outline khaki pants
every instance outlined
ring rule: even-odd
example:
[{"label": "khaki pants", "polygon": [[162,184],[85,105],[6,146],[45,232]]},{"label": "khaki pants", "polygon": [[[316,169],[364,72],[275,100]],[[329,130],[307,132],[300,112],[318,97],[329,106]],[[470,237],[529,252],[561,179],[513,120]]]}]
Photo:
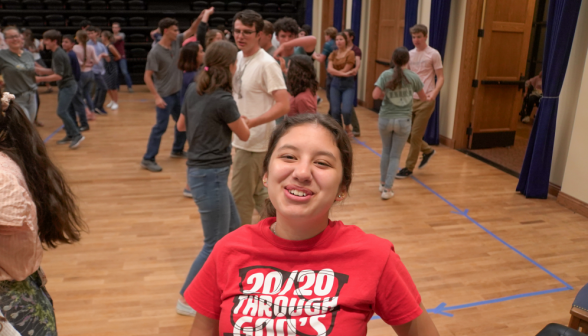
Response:
[{"label": "khaki pants", "polygon": [[436,100],[424,102],[416,99],[413,100],[412,119],[412,126],[411,133],[407,141],[410,143],[410,148],[406,163],[406,168],[411,171],[413,171],[417,163],[420,151],[426,154],[432,153],[433,149],[423,139],[429,120],[435,108]]},{"label": "khaki pants", "polygon": [[254,207],[261,215],[265,208],[265,201],[268,196],[267,190],[262,182],[263,166],[263,162],[266,152],[251,152],[240,149],[235,149],[233,168],[233,173],[231,183],[231,190],[241,220],[241,224],[251,224]]}]

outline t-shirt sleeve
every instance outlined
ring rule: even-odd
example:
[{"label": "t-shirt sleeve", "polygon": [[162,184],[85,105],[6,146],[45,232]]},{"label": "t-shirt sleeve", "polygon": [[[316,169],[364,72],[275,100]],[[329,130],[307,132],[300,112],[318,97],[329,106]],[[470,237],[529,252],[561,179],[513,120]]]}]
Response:
[{"label": "t-shirt sleeve", "polygon": [[232,97],[227,97],[222,100],[222,104],[220,105],[218,110],[219,114],[219,117],[224,123],[229,124],[236,121],[240,118],[240,114],[237,107],[236,103]]},{"label": "t-shirt sleeve", "polygon": [[355,54],[354,52],[350,50],[347,54],[346,58],[345,65],[350,64],[353,66],[355,65]]},{"label": "t-shirt sleeve", "polygon": [[378,79],[375,84],[375,86],[379,87],[381,90],[385,90],[385,86],[387,81],[386,77],[386,72],[383,72]]},{"label": "t-shirt sleeve", "polygon": [[329,44],[330,43],[325,43],[324,48],[323,46],[322,54],[330,58],[329,56],[332,54],[333,50]]},{"label": "t-shirt sleeve", "polygon": [[219,245],[217,245],[210,256],[184,293],[184,297],[189,305],[198,313],[210,318],[218,320],[221,313],[221,290],[219,286],[217,268],[217,262],[219,251]]},{"label": "t-shirt sleeve", "polygon": [[360,48],[356,48],[355,52],[355,56],[360,58],[361,60],[362,56],[362,52]]},{"label": "t-shirt sleeve", "polygon": [[296,106],[296,110],[300,113],[317,113],[317,107],[316,96],[314,96],[309,92],[303,92],[294,98],[294,103]]},{"label": "t-shirt sleeve", "polygon": [[176,43],[178,43],[178,47],[179,46],[181,47],[183,43],[184,39],[184,33],[182,33],[177,36]]},{"label": "t-shirt sleeve", "polygon": [[148,54],[146,65],[146,70],[151,70],[149,71],[157,72],[159,69],[159,65],[156,59],[154,51],[154,48],[152,48],[150,52]]},{"label": "t-shirt sleeve", "polygon": [[328,59],[330,62],[334,62],[333,61],[335,58],[337,53],[338,52],[334,51],[333,52],[332,51],[328,57]]},{"label": "t-shirt sleeve", "polygon": [[263,74],[264,80],[266,84],[267,93],[271,94],[275,91],[280,90],[285,90],[286,86],[284,78],[279,63],[273,62],[269,62],[267,66],[264,66]]},{"label": "t-shirt sleeve", "polygon": [[435,51],[432,56],[433,67],[435,70],[442,69],[443,67],[441,56],[440,56],[439,52],[435,50]]},{"label": "t-shirt sleeve", "polygon": [[389,325],[401,325],[412,321],[422,313],[422,309],[420,308],[421,298],[410,275],[398,256],[395,252],[390,251],[390,255],[381,275],[376,294],[375,312]]},{"label": "t-shirt sleeve", "polygon": [[204,45],[205,39],[205,37],[208,30],[208,23],[206,22],[200,22],[200,23],[198,26],[196,35],[197,41],[203,46],[203,50],[206,46]]}]

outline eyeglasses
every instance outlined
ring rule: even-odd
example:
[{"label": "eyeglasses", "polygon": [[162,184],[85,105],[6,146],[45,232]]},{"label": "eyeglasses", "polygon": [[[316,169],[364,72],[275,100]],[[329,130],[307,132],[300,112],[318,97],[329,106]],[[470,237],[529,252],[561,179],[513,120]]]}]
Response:
[{"label": "eyeglasses", "polygon": [[5,38],[6,40],[11,39],[21,38],[20,37],[20,35],[14,35],[10,36],[5,36]]},{"label": "eyeglasses", "polygon": [[243,34],[245,36],[250,36],[256,32],[252,30],[246,30],[234,29],[233,31],[233,35],[239,35]]}]

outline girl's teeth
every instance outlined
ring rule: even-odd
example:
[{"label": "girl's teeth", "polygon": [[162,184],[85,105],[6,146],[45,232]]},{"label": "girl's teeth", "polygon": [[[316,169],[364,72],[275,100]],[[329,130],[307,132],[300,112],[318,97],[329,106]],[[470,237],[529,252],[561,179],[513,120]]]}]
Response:
[{"label": "girl's teeth", "polygon": [[303,197],[307,196],[306,193],[305,193],[301,191],[295,190],[289,190],[290,193],[297,196]]}]

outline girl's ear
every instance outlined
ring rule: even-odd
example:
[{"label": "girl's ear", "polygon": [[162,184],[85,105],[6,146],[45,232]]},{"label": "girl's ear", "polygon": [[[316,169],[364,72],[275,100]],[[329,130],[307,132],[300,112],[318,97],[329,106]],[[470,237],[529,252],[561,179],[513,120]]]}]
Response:
[{"label": "girl's ear", "polygon": [[264,186],[267,188],[267,182],[268,176],[267,172],[265,173],[264,174],[262,180]]},{"label": "girl's ear", "polygon": [[335,200],[336,201],[340,202],[344,200],[347,196],[347,192],[346,188],[342,186],[339,191]]}]

